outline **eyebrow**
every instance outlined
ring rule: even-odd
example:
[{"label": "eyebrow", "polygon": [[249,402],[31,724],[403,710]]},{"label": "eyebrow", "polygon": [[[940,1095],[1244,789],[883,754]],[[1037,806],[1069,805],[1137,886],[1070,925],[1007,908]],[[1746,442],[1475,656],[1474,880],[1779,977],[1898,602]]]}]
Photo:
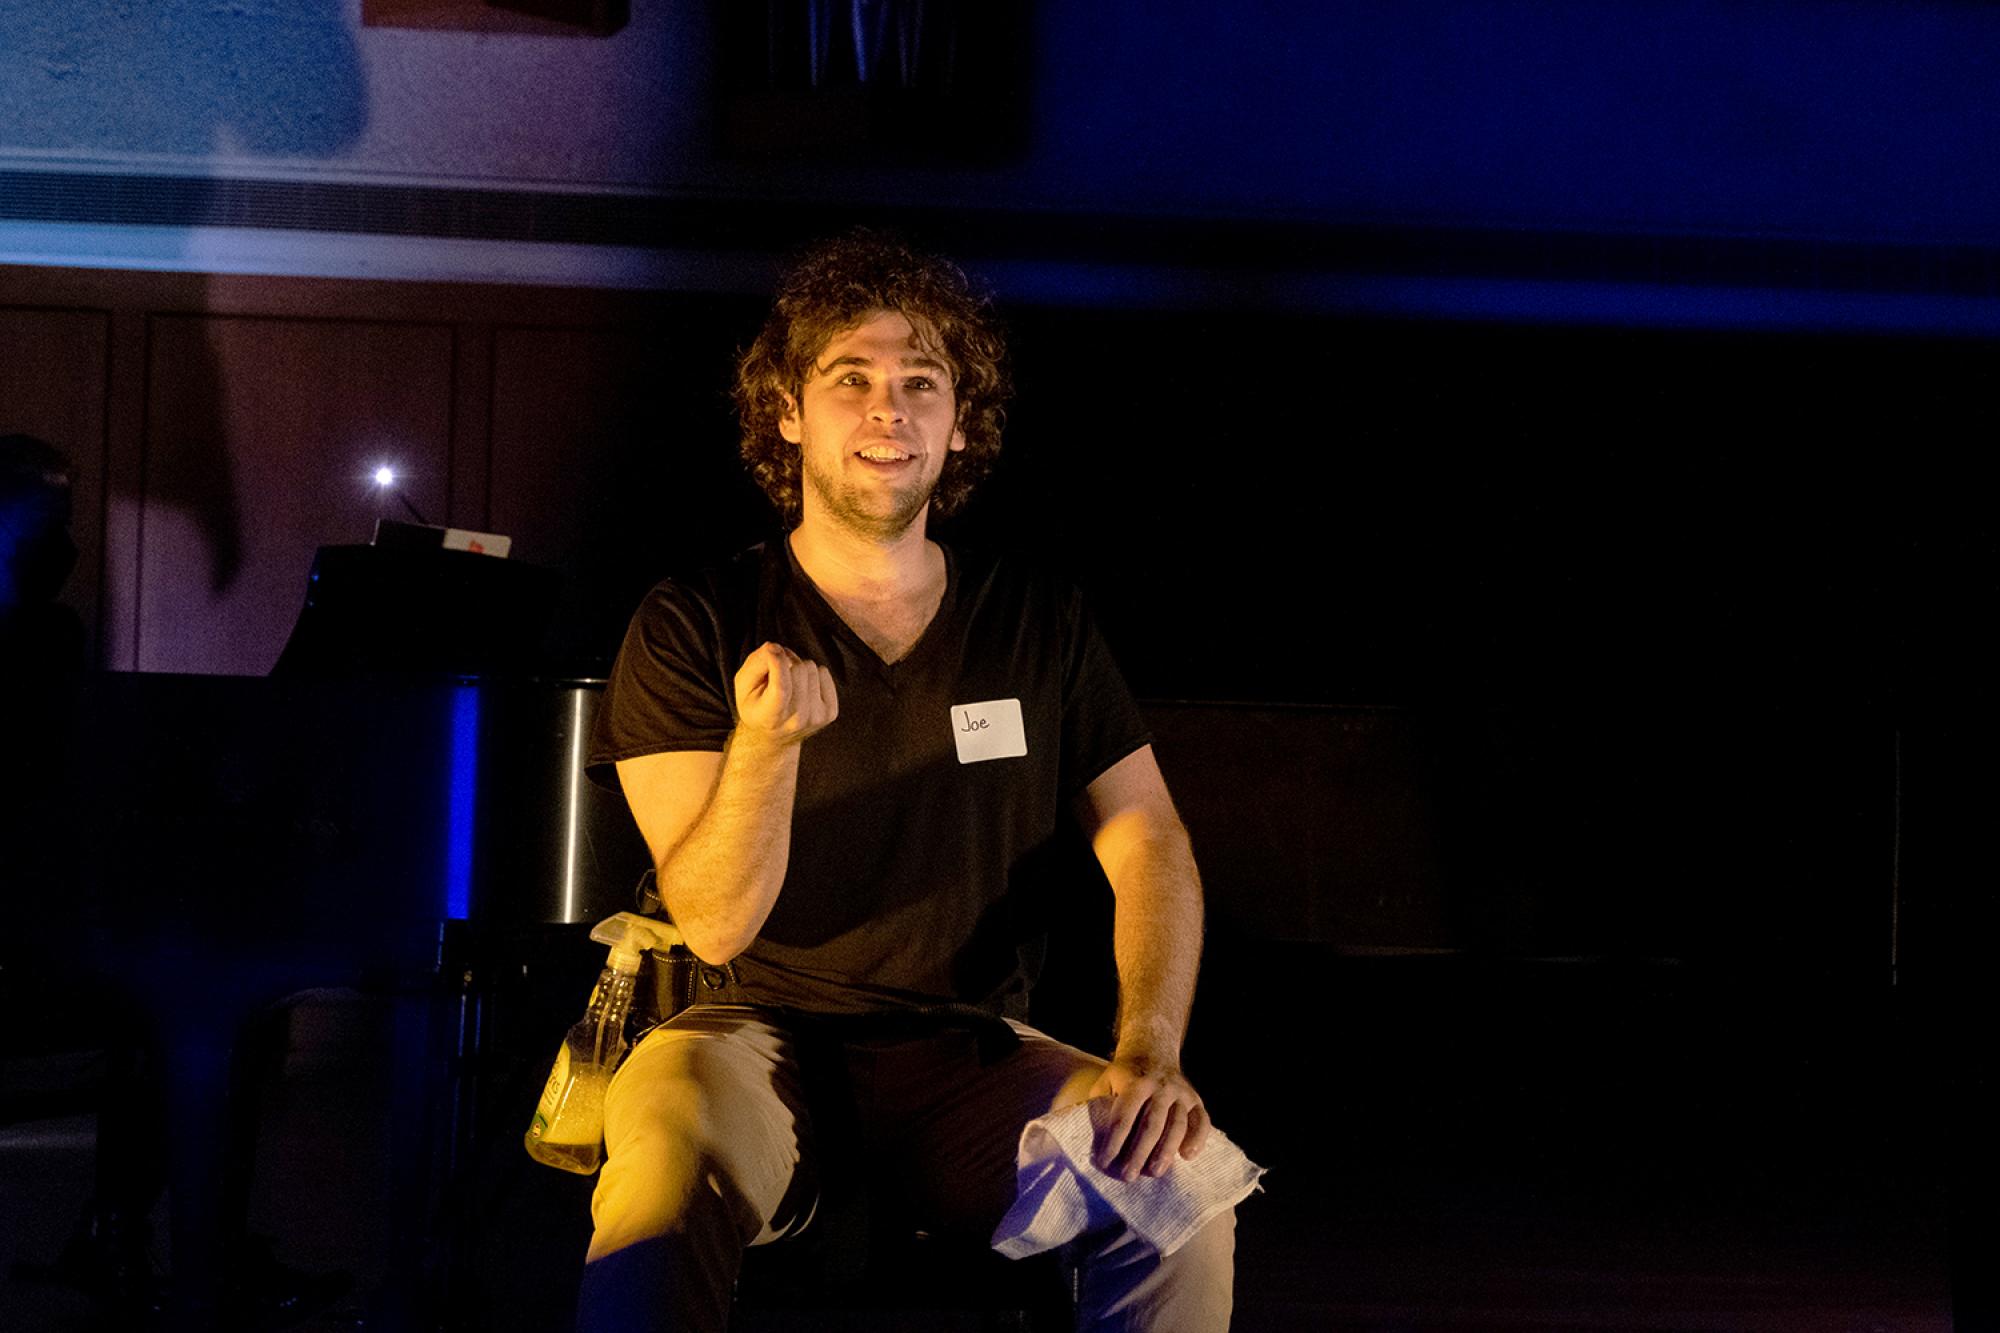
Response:
[{"label": "eyebrow", "polygon": [[[898,365],[905,370],[928,370],[947,379],[951,378],[950,368],[936,359],[926,356],[909,358],[898,358]],[[872,358],[852,354],[834,359],[817,367],[816,374],[823,375],[841,367],[852,366],[873,369],[878,363]]]}]

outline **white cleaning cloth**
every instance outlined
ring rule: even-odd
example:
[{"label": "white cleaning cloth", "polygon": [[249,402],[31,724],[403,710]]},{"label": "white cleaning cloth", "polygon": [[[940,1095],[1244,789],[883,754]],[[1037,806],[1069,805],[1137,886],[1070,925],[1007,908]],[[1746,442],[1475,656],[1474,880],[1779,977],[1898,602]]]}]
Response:
[{"label": "white cleaning cloth", "polygon": [[1164,1255],[1173,1253],[1207,1222],[1257,1189],[1265,1169],[1255,1165],[1224,1135],[1211,1127],[1201,1152],[1193,1159],[1179,1158],[1164,1176],[1126,1181],[1097,1169],[1092,1160],[1093,1142],[1110,1122],[1113,1099],[1097,1098],[1031,1121],[1023,1130],[1017,1153],[1017,1199],[993,1235],[993,1248],[1010,1258],[1021,1258],[1065,1243],[1077,1235],[1119,1219]]}]

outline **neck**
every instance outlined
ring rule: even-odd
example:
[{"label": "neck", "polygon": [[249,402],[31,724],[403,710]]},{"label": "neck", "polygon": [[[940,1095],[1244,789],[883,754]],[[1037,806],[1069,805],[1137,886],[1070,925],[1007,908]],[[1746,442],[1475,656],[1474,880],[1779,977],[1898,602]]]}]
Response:
[{"label": "neck", "polygon": [[901,533],[890,538],[858,533],[837,524],[819,521],[809,506],[802,522],[789,536],[790,545],[802,569],[824,592],[877,599],[907,596],[931,587],[940,563],[938,549],[926,538],[927,509]]}]

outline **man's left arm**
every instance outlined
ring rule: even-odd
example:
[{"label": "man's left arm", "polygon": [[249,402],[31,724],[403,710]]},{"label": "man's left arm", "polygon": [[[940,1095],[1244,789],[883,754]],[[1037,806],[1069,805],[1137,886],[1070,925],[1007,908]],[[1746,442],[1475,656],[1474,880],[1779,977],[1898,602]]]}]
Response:
[{"label": "man's left arm", "polygon": [[1098,1167],[1126,1179],[1163,1175],[1177,1158],[1197,1155],[1210,1127],[1201,1098],[1180,1071],[1180,1056],[1199,966],[1203,918],[1201,888],[1187,833],[1176,812],[1150,746],[1144,746],[1113,765],[1076,797],[1075,812],[1115,894],[1114,947],[1120,994],[1116,1046],[1109,1064],[1088,1095],[1115,1098],[1112,1124],[1097,1148]]}]

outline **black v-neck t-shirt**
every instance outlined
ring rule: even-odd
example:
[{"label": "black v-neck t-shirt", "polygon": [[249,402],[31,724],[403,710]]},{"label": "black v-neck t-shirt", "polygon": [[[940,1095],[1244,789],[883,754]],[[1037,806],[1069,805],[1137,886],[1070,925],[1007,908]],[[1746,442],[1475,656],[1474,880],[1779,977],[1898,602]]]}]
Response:
[{"label": "black v-neck t-shirt", "polygon": [[[733,677],[750,652],[770,640],[832,670],[839,697],[838,719],[803,743],[787,875],[769,919],[738,963],[741,995],[750,1002],[831,1014],[967,1003],[1015,1017],[1021,1013],[1040,930],[1047,853],[1072,798],[1115,763],[1149,742],[1143,719],[1076,589],[1048,574],[946,547],[947,584],[937,613],[908,656],[888,665],[838,616],[782,541],[753,548],[723,567],[656,586],[636,613],[611,674],[588,760],[592,778],[613,786],[615,761],[675,750],[721,751],[735,723]],[[1009,732],[1007,700],[1018,700],[1026,755],[962,761],[956,736],[989,714]]]}]

